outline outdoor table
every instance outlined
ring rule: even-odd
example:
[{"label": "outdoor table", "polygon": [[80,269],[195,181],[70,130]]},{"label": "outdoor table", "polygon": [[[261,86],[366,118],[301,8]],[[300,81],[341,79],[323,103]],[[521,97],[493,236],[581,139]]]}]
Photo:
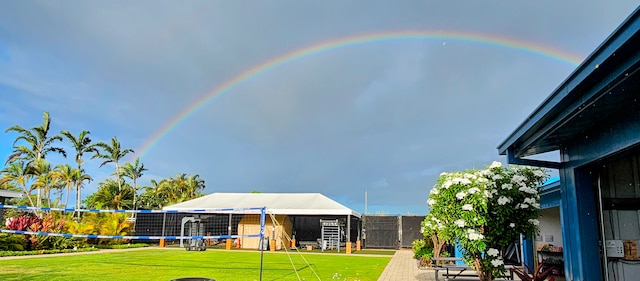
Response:
[{"label": "outdoor table", "polygon": [[[438,258],[432,258],[435,275],[435,280],[439,281],[439,271],[445,271],[443,274],[444,280],[477,280],[477,276],[476,272],[472,272],[466,273],[465,271],[474,269],[465,264],[457,264],[455,263],[462,260],[461,258],[451,257],[442,257]],[[459,277],[476,277],[476,278],[472,279],[464,279]],[[453,264],[448,264],[448,262],[453,262]],[[443,262],[445,263],[438,263]]]}]

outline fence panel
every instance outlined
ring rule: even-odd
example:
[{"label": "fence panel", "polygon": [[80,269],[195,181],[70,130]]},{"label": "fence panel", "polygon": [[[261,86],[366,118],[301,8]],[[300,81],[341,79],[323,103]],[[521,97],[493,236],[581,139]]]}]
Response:
[{"label": "fence panel", "polygon": [[365,228],[366,238],[364,242],[366,248],[386,248],[397,249],[399,246],[399,217],[395,216],[365,216]]}]

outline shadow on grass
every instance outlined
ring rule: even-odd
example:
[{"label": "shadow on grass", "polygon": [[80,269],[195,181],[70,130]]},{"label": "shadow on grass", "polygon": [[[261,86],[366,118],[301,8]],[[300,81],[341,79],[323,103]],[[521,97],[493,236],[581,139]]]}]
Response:
[{"label": "shadow on grass", "polygon": [[307,265],[305,266],[304,266],[291,272],[287,274],[282,275],[270,280],[279,280],[285,277],[292,276],[290,275],[296,274],[304,269],[308,268],[311,269],[311,265]]}]

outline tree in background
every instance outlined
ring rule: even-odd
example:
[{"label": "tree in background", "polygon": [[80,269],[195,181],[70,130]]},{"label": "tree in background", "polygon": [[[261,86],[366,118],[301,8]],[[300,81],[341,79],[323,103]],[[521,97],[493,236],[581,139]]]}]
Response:
[{"label": "tree in background", "polygon": [[122,190],[121,181],[119,163],[121,159],[125,157],[129,153],[135,152],[131,149],[122,149],[120,143],[114,135],[111,140],[111,145],[101,142],[97,143],[95,146],[101,148],[104,152],[100,152],[98,149],[92,158],[99,158],[104,160],[99,167],[101,167],[108,163],[114,163],[115,165],[116,182],[117,182],[119,190]]},{"label": "tree in background", "polygon": [[[121,167],[120,162],[127,154],[135,152],[131,149],[123,149],[116,136],[112,137],[110,143],[101,142],[93,143],[89,131],[81,130],[76,136],[65,130],[60,131],[61,136],[49,136],[51,120],[48,112],[43,113],[43,123],[39,126],[29,129],[16,125],[9,128],[5,132],[15,132],[20,133],[13,144],[13,152],[7,159],[4,168],[0,170],[0,185],[18,187],[26,194],[24,200],[28,200],[28,204],[33,207],[40,207],[42,202],[41,191],[46,192],[45,199],[51,206],[51,193],[58,190],[61,192],[59,202],[63,203],[67,208],[71,191],[71,186],[75,187],[76,199],[76,209],[80,209],[82,204],[81,189],[85,182],[93,180],[91,176],[84,171],[84,156],[93,152],[92,159],[97,158],[104,160],[99,167],[113,162],[115,166],[115,180],[108,179],[99,183],[99,190],[87,197],[84,202],[90,202],[92,207],[103,201],[105,206],[117,206],[117,208],[136,208],[140,206],[146,209],[153,209],[181,202],[202,196],[205,185],[205,181],[198,175],[188,175],[184,173],[158,181],[152,179],[150,186],[143,187],[144,192],[138,197],[138,181],[148,169],[137,159],[132,163],[126,163]],[[45,160],[45,156],[51,152],[57,152],[66,157],[64,149],[54,146],[55,142],[68,140],[70,146],[75,150],[75,166],[67,163],[50,163]],[[132,180],[133,187],[123,180],[122,176]],[[38,191],[37,197],[34,201],[32,193]],[[113,190],[114,183],[118,191]],[[128,199],[129,193],[132,199]],[[98,201],[93,200],[97,197]]]},{"label": "tree in background", "polygon": [[5,166],[4,169],[0,170],[0,173],[2,173],[2,177],[0,179],[0,184],[13,183],[14,186],[20,187],[25,194],[25,196],[28,200],[31,207],[35,207],[35,204],[31,195],[32,190],[31,186],[27,187],[27,185],[34,173],[29,172],[30,167],[23,161],[13,161]]},{"label": "tree in background", "polygon": [[133,181],[133,187],[134,191],[133,198],[133,207],[135,210],[137,205],[136,198],[138,189],[137,180],[143,176],[143,172],[149,170],[144,167],[144,164],[140,163],[137,157],[133,165],[128,162],[124,164],[121,168],[121,175],[130,179]]},{"label": "tree in background", "polygon": [[[13,153],[9,155],[6,162],[11,163],[22,160],[25,161],[28,166],[36,166],[43,160],[48,153],[53,152],[59,153],[65,157],[66,157],[66,152],[61,148],[53,146],[54,142],[62,141],[62,137],[57,135],[49,136],[49,133],[51,120],[48,112],[43,112],[43,122],[40,126],[34,127],[28,130],[20,126],[16,125],[9,128],[4,132],[7,133],[12,131],[18,133],[19,135],[15,140],[13,144]],[[40,189],[38,189],[36,203],[38,207],[40,206],[41,196]],[[27,143],[24,145],[16,145],[21,141]],[[37,172],[37,170],[28,170],[24,170],[30,172],[32,171]]]},{"label": "tree in background", "polygon": [[[449,243],[462,246],[465,261],[475,268],[481,281],[488,281],[505,274],[504,264],[501,253],[510,244],[518,240],[520,235],[537,231],[540,193],[541,185],[548,176],[547,171],[540,168],[522,167],[503,167],[501,163],[495,161],[488,168],[481,170],[471,170],[462,172],[442,173],[430,193],[428,201],[430,211],[427,217],[431,222],[436,222],[435,231],[440,238],[447,239]],[[433,227],[433,223],[429,225],[425,222],[424,226]],[[432,229],[424,232],[432,234]]]},{"label": "tree in background", "polygon": [[123,210],[131,210],[133,206],[133,188],[123,180],[118,184],[112,179],[107,179],[103,182],[100,182],[98,190],[86,198],[85,202],[88,208],[97,208]]},{"label": "tree in background", "polygon": [[204,180],[200,179],[198,174],[191,175],[183,174],[179,174],[175,177],[161,180],[160,182],[151,179],[151,186],[144,186],[144,192],[140,196],[140,206],[145,209],[159,209],[165,206],[174,204],[197,198],[202,196],[202,192],[205,188],[205,184]]},{"label": "tree in background", "polygon": [[[79,133],[77,137],[73,135],[68,131],[62,129],[61,134],[67,138],[76,152],[75,160],[77,165],[77,170],[75,170],[76,175],[74,183],[75,184],[76,200],[76,209],[80,209],[81,199],[81,189],[85,180],[91,181],[91,177],[85,174],[82,168],[84,161],[83,157],[85,153],[97,153],[96,145],[92,143],[92,141],[89,137],[90,132],[83,130]],[[68,201],[68,197],[66,202],[65,200],[65,207]]]}]

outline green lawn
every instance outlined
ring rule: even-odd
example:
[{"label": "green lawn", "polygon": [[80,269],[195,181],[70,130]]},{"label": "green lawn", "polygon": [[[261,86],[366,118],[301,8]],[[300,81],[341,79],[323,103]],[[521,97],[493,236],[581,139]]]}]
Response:
[{"label": "green lawn", "polygon": [[[111,281],[122,280],[169,280],[188,277],[207,277],[219,281],[234,280],[260,280],[260,251],[229,251],[209,250],[201,252],[163,249],[144,249],[139,250],[53,257],[0,260],[0,280],[6,281],[19,280],[107,280]],[[310,254],[290,252],[290,254],[265,252],[264,259],[262,280],[298,280],[296,269],[301,280],[374,280],[378,279],[391,257],[348,255]],[[315,277],[314,270],[319,277]],[[296,271],[291,263],[295,265]]]}]

